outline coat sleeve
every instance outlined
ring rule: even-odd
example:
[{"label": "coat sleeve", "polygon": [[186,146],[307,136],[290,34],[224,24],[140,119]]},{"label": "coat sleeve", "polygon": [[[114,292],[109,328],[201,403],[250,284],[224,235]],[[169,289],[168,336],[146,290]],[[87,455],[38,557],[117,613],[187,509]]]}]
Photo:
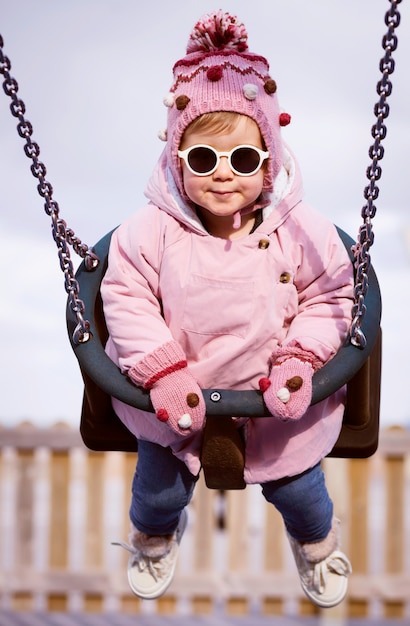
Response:
[{"label": "coat sleeve", "polygon": [[107,353],[119,366],[124,373],[147,354],[164,344],[172,340],[172,335],[163,318],[159,293],[159,270],[164,238],[162,219],[159,211],[153,205],[149,205],[132,216],[113,233],[110,245],[107,270],[101,285],[101,293],[104,311],[109,337],[106,348]]},{"label": "coat sleeve", "polygon": [[[292,321],[282,345],[289,348],[293,346],[311,352],[324,364],[332,358],[344,342],[350,328],[353,299],[353,265],[334,225],[318,214],[312,213],[311,219],[306,221],[306,215],[299,221],[293,222],[291,229],[295,254],[295,275],[294,280],[298,295],[298,312]],[[287,245],[286,238],[285,234],[283,244]]]}]

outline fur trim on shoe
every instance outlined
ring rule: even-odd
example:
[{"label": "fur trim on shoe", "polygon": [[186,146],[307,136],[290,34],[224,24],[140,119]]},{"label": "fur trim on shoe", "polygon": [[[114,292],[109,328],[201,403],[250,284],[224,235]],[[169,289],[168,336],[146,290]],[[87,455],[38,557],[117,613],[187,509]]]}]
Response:
[{"label": "fur trim on shoe", "polygon": [[149,535],[138,530],[135,526],[131,525],[131,529],[129,535],[129,541],[136,551],[147,557],[158,559],[168,554],[171,548],[174,535]]},{"label": "fur trim on shoe", "polygon": [[313,543],[304,543],[301,547],[303,555],[306,559],[308,561],[312,563],[318,563],[322,561],[339,548],[340,544],[340,521],[334,517],[332,521],[332,526],[330,531],[326,538],[321,541]]}]

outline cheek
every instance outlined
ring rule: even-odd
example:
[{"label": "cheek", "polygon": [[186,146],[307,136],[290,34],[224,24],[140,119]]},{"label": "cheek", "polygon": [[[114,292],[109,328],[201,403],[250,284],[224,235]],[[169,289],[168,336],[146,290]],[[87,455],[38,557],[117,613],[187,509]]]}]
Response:
[{"label": "cheek", "polygon": [[255,176],[243,180],[246,180],[245,184],[247,188],[248,193],[256,198],[258,198],[261,193],[263,188],[264,176],[264,171],[260,170]]},{"label": "cheek", "polygon": [[202,179],[193,175],[187,169],[183,167],[182,172],[182,178],[185,192],[191,200],[195,201],[199,195],[201,191]]}]

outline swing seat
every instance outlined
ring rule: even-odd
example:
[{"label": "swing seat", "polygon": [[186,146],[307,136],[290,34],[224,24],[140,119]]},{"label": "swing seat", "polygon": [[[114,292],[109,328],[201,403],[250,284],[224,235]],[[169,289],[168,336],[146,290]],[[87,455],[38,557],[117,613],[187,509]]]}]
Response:
[{"label": "swing seat", "polygon": [[[92,271],[87,270],[83,261],[76,273],[92,336],[87,342],[76,344],[72,337],[77,324],[75,315],[67,303],[67,328],[73,350],[78,360],[84,383],[84,392],[80,428],[82,439],[87,447],[96,451],[116,450],[130,452],[137,452],[137,440],[122,423],[113,410],[111,400],[112,396],[134,407],[153,412],[149,394],[133,385],[105,353],[104,348],[108,336],[99,288],[107,267],[112,230],[95,245],[94,251],[100,260],[98,267]],[[347,401],[340,436],[329,456],[351,458],[365,458],[374,454],[378,445],[381,365],[381,299],[379,286],[374,270],[369,268],[369,286],[365,300],[366,312],[361,326],[367,340],[364,349],[356,348],[347,340],[332,360],[314,374],[313,383],[312,404],[319,402],[347,383]],[[241,391],[209,389],[203,391],[207,414],[202,455],[202,462],[207,484],[211,488],[244,488],[242,469],[238,469],[243,461],[244,452],[243,445],[230,417],[235,416],[270,418],[260,391]],[[353,262],[352,246],[356,242],[338,227],[338,232]],[[230,472],[229,463],[234,476],[229,487],[224,480],[224,475]],[[214,464],[219,452],[220,460]],[[222,440],[228,443],[224,448]]]}]

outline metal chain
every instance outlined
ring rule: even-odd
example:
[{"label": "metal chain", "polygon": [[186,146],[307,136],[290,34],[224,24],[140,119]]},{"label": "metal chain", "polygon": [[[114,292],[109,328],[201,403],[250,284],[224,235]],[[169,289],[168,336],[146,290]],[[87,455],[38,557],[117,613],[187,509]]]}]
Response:
[{"label": "metal chain", "polygon": [[[370,249],[374,240],[372,221],[376,213],[374,202],[378,197],[379,191],[376,181],[380,180],[382,172],[379,162],[384,157],[384,149],[381,143],[388,131],[383,121],[389,116],[389,106],[386,101],[392,90],[392,84],[388,77],[393,73],[395,64],[391,54],[396,50],[398,42],[395,30],[400,24],[400,15],[396,7],[402,0],[389,0],[391,6],[384,17],[388,30],[382,41],[385,54],[379,65],[382,76],[376,87],[379,99],[374,108],[374,113],[377,119],[371,131],[374,142],[369,149],[369,155],[372,161],[366,172],[369,183],[363,191],[366,203],[361,212],[363,223],[359,230],[357,241],[353,249],[356,273],[350,342],[360,348],[366,347],[366,338],[361,328],[366,309],[364,302],[368,287],[368,272],[371,264]],[[99,259],[90,248],[81,241],[59,216],[59,205],[53,198],[53,188],[46,178],[46,169],[43,163],[39,160],[40,148],[31,138],[33,131],[31,123],[24,118],[25,106],[22,100],[17,97],[18,87],[17,81],[10,76],[11,63],[3,53],[3,40],[0,34],[0,72],[5,78],[3,85],[4,91],[12,99],[11,112],[19,121],[17,128],[19,134],[26,142],[24,148],[26,156],[32,160],[31,171],[34,177],[39,180],[38,191],[45,201],[45,211],[52,219],[52,233],[58,249],[60,265],[65,277],[65,288],[69,298],[69,304],[77,319],[77,326],[74,333],[75,343],[87,342],[90,337],[90,326],[88,321],[84,319],[84,305],[79,296],[79,286],[75,276],[68,245],[72,246],[75,252],[83,258],[87,269],[91,270],[98,265]]]},{"label": "metal chain", "polygon": [[384,123],[389,114],[389,106],[386,102],[392,91],[392,84],[388,77],[394,72],[395,64],[391,54],[397,49],[398,40],[394,30],[400,25],[400,15],[396,7],[402,0],[390,0],[391,6],[385,16],[385,23],[389,28],[382,40],[382,46],[385,53],[379,64],[379,68],[382,74],[382,78],[377,84],[377,92],[379,96],[379,100],[374,107],[374,111],[377,121],[372,127],[371,132],[374,141],[369,150],[369,155],[372,161],[366,172],[369,183],[364,190],[364,196],[366,203],[363,207],[361,213],[364,222],[360,227],[356,244],[353,249],[356,273],[350,340],[353,345],[363,349],[366,345],[366,338],[361,327],[366,310],[366,306],[364,302],[368,287],[368,273],[371,263],[371,259],[369,251],[374,241],[374,236],[372,222],[377,210],[374,201],[378,198],[379,190],[376,181],[380,180],[382,173],[382,169],[378,162],[384,157],[384,149],[381,144],[387,133],[387,129]]},{"label": "metal chain", "polygon": [[82,343],[88,341],[90,337],[90,324],[84,317],[85,309],[83,301],[79,297],[79,284],[75,277],[75,273],[70,254],[69,245],[84,261],[87,270],[95,269],[99,263],[99,259],[89,247],[81,241],[59,216],[59,205],[53,198],[53,187],[46,179],[46,166],[39,160],[40,150],[39,145],[32,140],[33,128],[31,123],[25,119],[25,103],[17,97],[18,89],[18,83],[10,74],[11,64],[9,58],[3,54],[3,39],[0,34],[0,72],[4,77],[3,88],[5,92],[12,100],[10,107],[12,115],[18,119],[17,132],[25,140],[24,151],[26,155],[32,162],[30,169],[33,175],[39,182],[37,188],[39,194],[44,200],[44,211],[50,216],[52,224],[52,235],[57,246],[61,269],[64,274],[65,289],[68,295],[69,306],[77,318],[77,325],[73,335],[74,343]]}]

